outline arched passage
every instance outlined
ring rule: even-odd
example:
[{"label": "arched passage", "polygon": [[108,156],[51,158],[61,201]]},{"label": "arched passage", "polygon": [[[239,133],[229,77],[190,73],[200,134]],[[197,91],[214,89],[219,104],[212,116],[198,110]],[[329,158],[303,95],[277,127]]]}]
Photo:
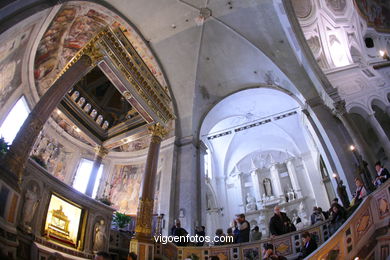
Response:
[{"label": "arched passage", "polygon": [[375,114],[375,117],[380,124],[388,138],[390,138],[390,118],[388,114],[386,112],[386,105],[382,102],[376,99],[375,98],[372,102],[371,106]]},{"label": "arched passage", "polygon": [[373,128],[369,120],[369,114],[363,109],[359,107],[352,107],[349,112],[352,120],[358,129],[359,129],[362,136],[365,140],[370,150],[369,152],[374,155],[375,159],[380,161],[385,164],[387,164],[388,160],[382,143],[380,141],[376,132]]}]

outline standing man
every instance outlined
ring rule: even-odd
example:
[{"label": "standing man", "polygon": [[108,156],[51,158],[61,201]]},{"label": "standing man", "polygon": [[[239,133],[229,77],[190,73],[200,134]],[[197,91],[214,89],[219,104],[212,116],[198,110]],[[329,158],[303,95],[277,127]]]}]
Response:
[{"label": "standing man", "polygon": [[285,234],[291,232],[296,231],[296,228],[286,214],[286,213],[280,211],[280,207],[275,205],[274,210],[274,215],[270,220],[269,226],[270,234],[273,236],[277,236]]},{"label": "standing man", "polygon": [[249,222],[245,220],[245,215],[243,214],[241,214],[237,216],[237,226],[239,231],[237,239],[237,243],[242,243],[249,242],[250,234],[250,226]]}]

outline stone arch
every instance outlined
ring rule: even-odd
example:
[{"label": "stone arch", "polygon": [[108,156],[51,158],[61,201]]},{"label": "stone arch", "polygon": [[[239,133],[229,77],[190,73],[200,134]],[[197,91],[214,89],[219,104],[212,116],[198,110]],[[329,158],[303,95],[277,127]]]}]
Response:
[{"label": "stone arch", "polygon": [[369,102],[371,109],[375,110],[374,109],[373,107],[375,106],[379,108],[384,111],[386,111],[386,105],[385,101],[382,100],[384,99],[377,96],[372,96],[374,97],[369,98]]},{"label": "stone arch", "polygon": [[348,110],[349,113],[354,113],[359,115],[367,121],[370,113],[369,109],[364,106],[360,104],[354,103],[355,104],[351,104]]}]

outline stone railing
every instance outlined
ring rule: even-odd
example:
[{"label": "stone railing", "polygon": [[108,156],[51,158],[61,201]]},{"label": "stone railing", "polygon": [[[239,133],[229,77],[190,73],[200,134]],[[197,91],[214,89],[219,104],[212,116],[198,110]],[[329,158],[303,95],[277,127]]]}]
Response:
[{"label": "stone railing", "polygon": [[164,245],[162,244],[156,244],[155,251],[155,256],[163,256],[169,259],[175,259],[182,260],[196,256],[198,258],[192,258],[204,260],[208,259],[212,256],[217,256],[221,259],[261,259],[263,244],[267,243],[271,243],[274,245],[278,255],[294,258],[299,254],[302,244],[301,235],[307,231],[312,234],[320,245],[330,237],[329,226],[329,221],[314,225],[304,229],[273,238],[274,239],[269,238],[258,241],[238,244],[232,244],[220,246],[186,247],[177,247],[174,245],[169,243]]},{"label": "stone railing", "polygon": [[329,242],[325,243],[309,256],[310,259],[386,259],[390,254],[390,234],[389,230],[390,216],[389,202],[390,200],[390,181],[388,181],[365,199],[344,225],[340,227],[336,233],[329,239]]}]

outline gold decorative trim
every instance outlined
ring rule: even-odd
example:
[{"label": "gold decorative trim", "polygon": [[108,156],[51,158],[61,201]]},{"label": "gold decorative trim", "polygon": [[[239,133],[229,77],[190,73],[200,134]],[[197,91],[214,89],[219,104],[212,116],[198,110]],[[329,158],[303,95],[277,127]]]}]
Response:
[{"label": "gold decorative trim", "polygon": [[94,149],[96,155],[102,158],[104,158],[109,152],[110,151],[103,146],[96,146]]},{"label": "gold decorative trim", "polygon": [[[148,126],[149,133],[153,136],[151,137],[159,137],[161,139],[166,135],[168,134],[168,130],[159,123],[156,123],[156,124]],[[161,143],[161,140],[160,141]]]},{"label": "gold decorative trim", "polygon": [[99,43],[109,57],[113,64],[124,76],[131,84],[143,100],[154,113],[165,123],[176,118],[170,106],[171,100],[164,89],[155,78],[147,66],[123,33],[118,27],[115,31],[108,28],[108,31]]},{"label": "gold decorative trim", "polygon": [[88,56],[90,59],[90,61],[88,61],[88,65],[93,66],[95,66],[99,60],[100,61],[103,57],[103,55],[101,51],[97,46],[98,41],[105,35],[109,32],[109,28],[107,27],[106,27],[94,36],[89,42],[85,44],[83,48],[76,53],[74,57],[70,60],[56,77],[54,81],[55,82],[72,66],[84,55]]},{"label": "gold decorative trim", "polygon": [[146,236],[151,235],[152,215],[153,211],[154,201],[153,199],[144,198],[140,198],[137,213],[136,224],[135,231],[136,233],[146,235]]}]

